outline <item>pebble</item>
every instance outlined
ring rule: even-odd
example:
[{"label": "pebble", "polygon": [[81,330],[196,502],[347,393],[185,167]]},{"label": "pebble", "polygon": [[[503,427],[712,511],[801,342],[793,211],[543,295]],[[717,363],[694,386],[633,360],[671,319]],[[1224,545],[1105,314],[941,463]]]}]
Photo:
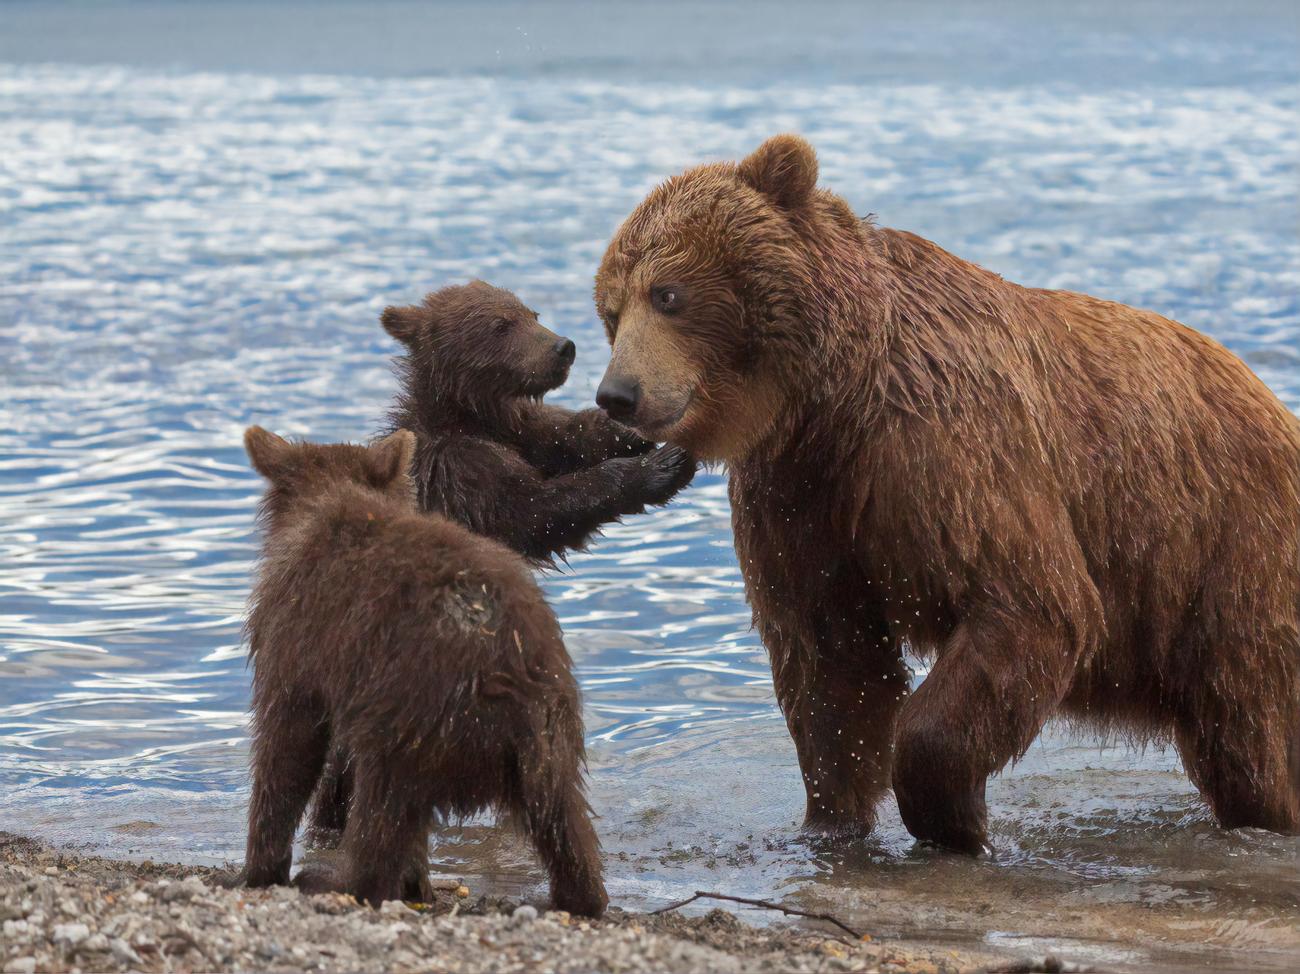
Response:
[{"label": "pebble", "polygon": [[528,904],[524,904],[516,908],[513,913],[511,918],[515,926],[526,925],[538,919],[538,912],[536,908]]},{"label": "pebble", "polygon": [[66,944],[70,946],[76,946],[89,937],[90,931],[87,925],[83,923],[56,924],[53,929],[53,938],[56,943]]},{"label": "pebble", "polygon": [[5,974],[33,974],[36,968],[36,961],[35,957],[27,956],[25,957],[12,958],[5,963],[4,970]]}]

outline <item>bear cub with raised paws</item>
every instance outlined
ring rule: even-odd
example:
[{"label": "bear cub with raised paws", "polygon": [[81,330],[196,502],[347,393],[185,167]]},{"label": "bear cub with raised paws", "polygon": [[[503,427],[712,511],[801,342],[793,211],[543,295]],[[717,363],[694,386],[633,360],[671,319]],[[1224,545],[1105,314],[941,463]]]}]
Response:
[{"label": "bear cub with raised paws", "polygon": [[584,794],[584,749],[579,694],[558,624],[524,561],[515,553],[446,519],[417,511],[409,475],[415,436],[402,430],[373,446],[294,444],[255,426],[244,437],[252,465],[270,482],[261,507],[263,553],[247,625],[253,671],[253,782],[244,880],[252,886],[289,883],[294,832],[318,783],[331,746],[348,755],[354,793],[343,838],[342,870],[308,869],[298,879],[305,890],[343,890],[374,906],[390,898],[428,899],[428,835],[436,817],[465,817],[491,808],[511,812],[526,830],[548,871],[557,908],[598,917],[606,905],[598,841]]},{"label": "bear cub with raised paws", "polygon": [[666,502],[692,480],[695,461],[679,447],[659,448],[612,420],[600,408],[575,412],[541,402],[543,395],[565,383],[575,354],[574,344],[541,325],[536,314],[510,292],[478,281],[433,292],[420,305],[386,308],[381,319],[384,328],[406,348],[398,364],[402,390],[390,418],[391,429],[410,429],[418,435],[413,473],[421,505],[501,542],[539,563],[584,545],[602,525]]}]

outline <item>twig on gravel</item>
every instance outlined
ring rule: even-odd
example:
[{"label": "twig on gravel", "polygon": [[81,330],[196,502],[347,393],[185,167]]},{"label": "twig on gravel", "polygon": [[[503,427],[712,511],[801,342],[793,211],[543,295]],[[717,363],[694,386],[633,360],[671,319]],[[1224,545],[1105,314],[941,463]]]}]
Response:
[{"label": "twig on gravel", "polygon": [[701,899],[713,899],[737,903],[764,909],[775,910],[791,916],[824,921],[832,924],[847,933],[856,940],[861,941],[864,936],[831,914],[807,912],[765,900],[748,898],[708,891],[697,891],[689,898],[652,911],[652,915],[662,914],[679,908]]}]

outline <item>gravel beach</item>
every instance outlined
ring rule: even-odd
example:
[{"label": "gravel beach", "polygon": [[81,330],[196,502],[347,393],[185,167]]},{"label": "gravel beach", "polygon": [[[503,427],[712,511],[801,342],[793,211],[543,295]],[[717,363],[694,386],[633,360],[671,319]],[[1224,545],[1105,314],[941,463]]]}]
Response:
[{"label": "gravel beach", "polygon": [[1029,961],[957,952],[941,946],[902,948],[868,938],[855,942],[825,924],[756,928],[717,908],[701,916],[631,914],[613,909],[604,921],[592,922],[507,901],[478,898],[466,886],[439,888],[436,903],[417,909],[392,901],[376,912],[342,895],[303,896],[289,887],[258,891],[223,886],[229,875],[217,869],[85,857],[18,836],[0,832],[0,941],[4,972],[67,971],[501,971],[918,972],[1077,970],[1052,959]]}]

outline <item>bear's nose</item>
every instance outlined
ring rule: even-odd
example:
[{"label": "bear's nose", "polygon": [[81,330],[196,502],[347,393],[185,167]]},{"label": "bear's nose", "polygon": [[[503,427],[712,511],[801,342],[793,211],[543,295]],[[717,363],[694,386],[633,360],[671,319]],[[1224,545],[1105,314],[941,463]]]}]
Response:
[{"label": "bear's nose", "polygon": [[596,395],[596,402],[604,411],[614,419],[623,420],[629,419],[635,414],[639,401],[640,388],[637,381],[621,377],[607,375],[601,382]]},{"label": "bear's nose", "polygon": [[572,364],[575,358],[576,352],[576,348],[573,341],[566,339],[560,339],[554,347],[555,354],[562,360],[568,364]]}]

